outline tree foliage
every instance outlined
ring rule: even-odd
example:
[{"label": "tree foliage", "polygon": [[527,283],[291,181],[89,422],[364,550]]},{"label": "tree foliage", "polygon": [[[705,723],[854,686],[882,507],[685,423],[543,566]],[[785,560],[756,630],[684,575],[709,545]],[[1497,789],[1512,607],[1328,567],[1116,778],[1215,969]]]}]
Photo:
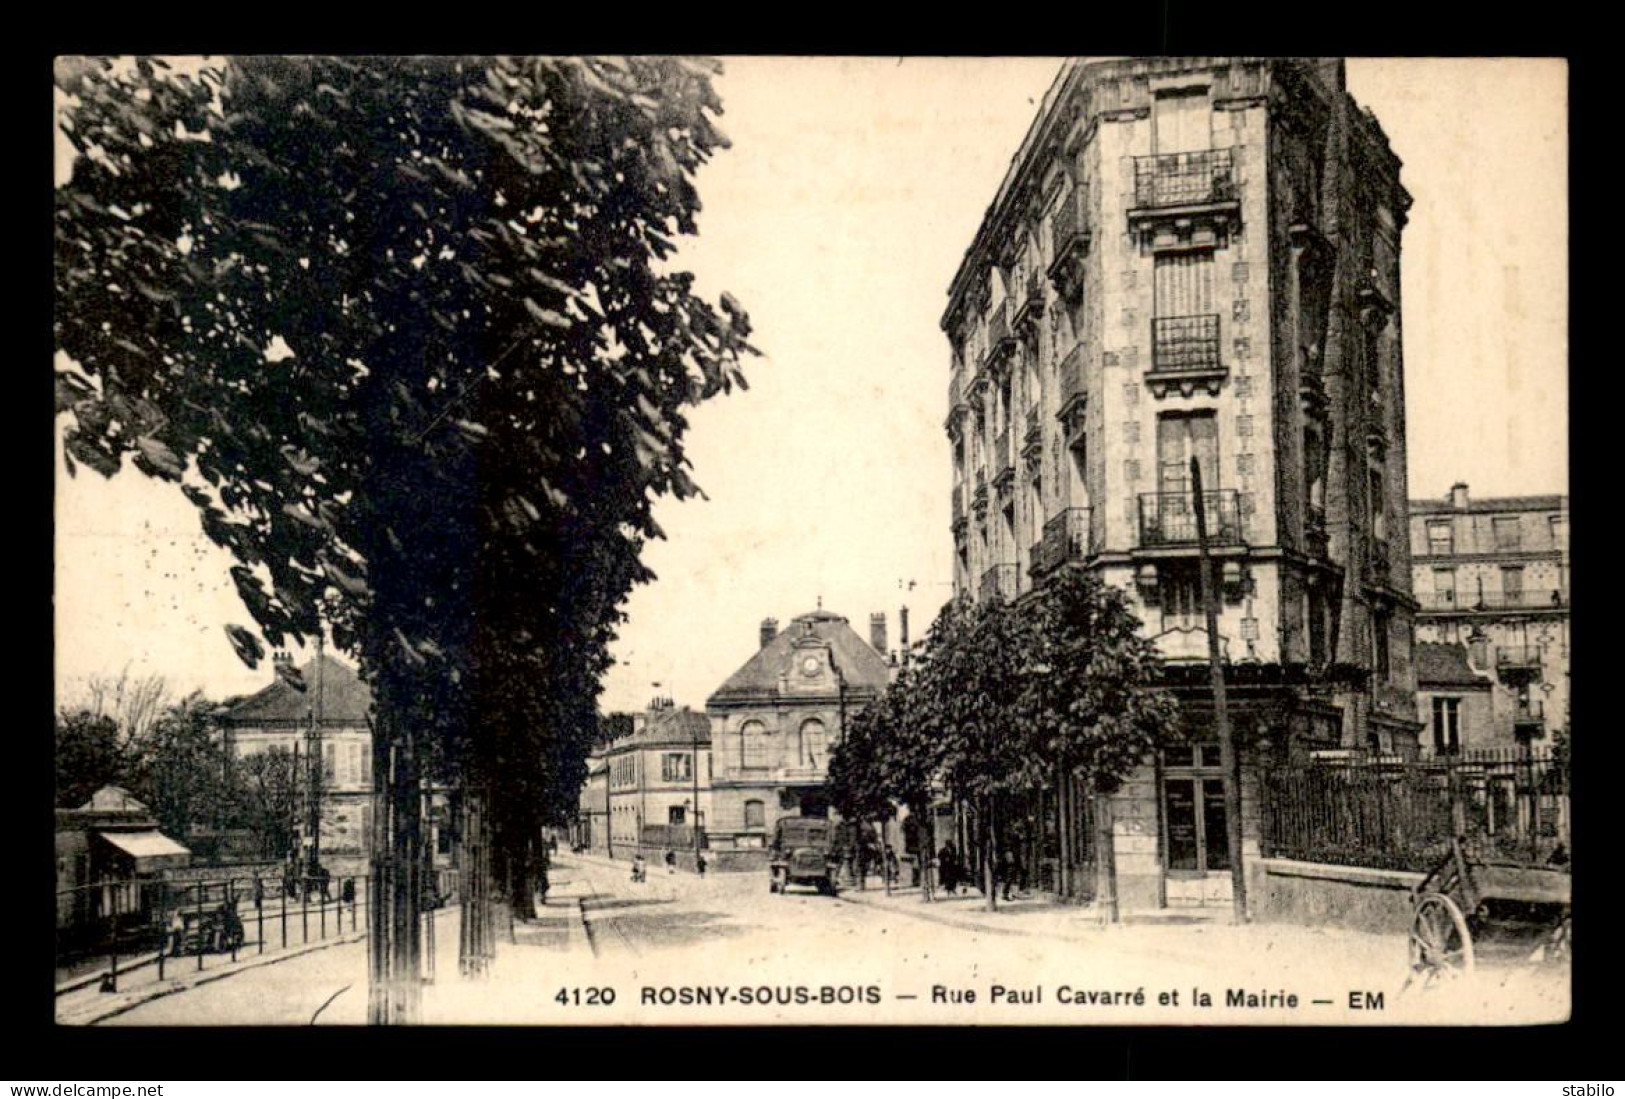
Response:
[{"label": "tree foliage", "polygon": [[574,801],[597,725],[595,702],[625,595],[651,574],[638,561],[658,495],[694,495],[683,446],[687,408],[741,384],[750,322],[727,294],[714,309],[671,264],[676,237],[696,231],[695,170],[727,140],[716,127],[715,65],[682,59],[251,58],[182,69],[155,60],[58,66],[69,104],[60,123],[80,156],[57,198],[56,345],[74,364],[57,379],[68,461],[111,477],[126,459],[144,474],[177,483],[199,511],[206,534],[238,559],[231,575],[256,628],[229,627],[230,640],[250,666],[287,636],[312,637],[326,624],[372,685],[380,737],[392,742],[406,726],[437,760],[487,779],[503,848],[520,853],[542,823],[561,821]]},{"label": "tree foliage", "polygon": [[54,763],[54,805],[58,808],[76,808],[83,804],[102,786],[119,782],[125,777],[128,756],[122,751],[118,722],[108,715],[79,710],[58,713],[55,724]]}]

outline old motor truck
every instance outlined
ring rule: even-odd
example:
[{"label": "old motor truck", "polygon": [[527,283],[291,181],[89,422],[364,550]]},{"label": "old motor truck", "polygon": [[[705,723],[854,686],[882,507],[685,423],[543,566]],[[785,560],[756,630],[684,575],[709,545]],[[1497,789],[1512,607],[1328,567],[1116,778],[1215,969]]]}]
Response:
[{"label": "old motor truck", "polygon": [[777,822],[770,860],[770,893],[784,893],[791,884],[815,886],[820,893],[833,896],[835,892],[835,858],[832,846],[832,828],[828,819],[799,817],[784,817]]}]

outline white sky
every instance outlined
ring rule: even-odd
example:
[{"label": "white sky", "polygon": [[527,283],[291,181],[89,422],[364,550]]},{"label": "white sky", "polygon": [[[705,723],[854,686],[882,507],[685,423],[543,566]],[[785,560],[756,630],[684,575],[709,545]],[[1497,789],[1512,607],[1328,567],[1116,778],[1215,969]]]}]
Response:
[{"label": "white sky", "polygon": [[[708,501],[662,501],[655,516],[669,536],[644,558],[661,579],[635,592],[602,703],[605,710],[641,708],[655,688],[695,707],[753,652],[761,618],[788,619],[822,602],[866,636],[869,613],[885,610],[895,646],[898,606],[907,603],[916,637],[950,593],[949,452],[943,428],[949,355],[939,324],[949,281],[1055,73],[1058,60],[732,58],[719,85],[732,146],[702,171],[700,235],[680,253],[707,297],[731,290],[750,313],[763,357],[747,364],[752,389],[693,410],[687,448]],[[1403,240],[1403,308],[1411,497],[1441,496],[1460,479],[1478,496],[1567,491],[1567,219],[1566,68],[1559,60],[1350,60],[1349,90],[1376,113],[1404,164],[1401,178],[1416,199]],[[180,491],[127,470],[108,482],[86,469],[69,481],[58,460],[56,585],[58,696],[71,700],[88,674],[162,672],[179,692],[200,687],[215,695],[257,690],[269,677],[238,662],[221,628],[227,622],[251,623],[227,576],[228,556],[207,542]]]}]

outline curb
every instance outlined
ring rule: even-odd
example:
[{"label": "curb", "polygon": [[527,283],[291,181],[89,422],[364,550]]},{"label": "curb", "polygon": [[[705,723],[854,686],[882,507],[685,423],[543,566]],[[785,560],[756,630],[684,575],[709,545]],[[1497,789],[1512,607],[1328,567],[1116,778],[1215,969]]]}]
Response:
[{"label": "curb", "polygon": [[1087,940],[1071,936],[1059,935],[1018,927],[1004,927],[990,926],[976,921],[929,911],[913,911],[908,908],[876,901],[865,896],[860,892],[843,890],[839,895],[839,899],[862,905],[960,929],[999,935],[1039,938],[1059,938],[1069,941],[1083,942]]},{"label": "curb", "polygon": [[101,1004],[96,1007],[57,1015],[55,1021],[57,1025],[78,1026],[95,1025],[150,1002],[239,974],[311,954],[337,946],[364,941],[368,933],[363,930],[344,936],[278,953],[272,956],[242,961],[229,968],[204,973],[189,979],[173,979],[154,988],[131,994],[129,999],[117,1004]]}]

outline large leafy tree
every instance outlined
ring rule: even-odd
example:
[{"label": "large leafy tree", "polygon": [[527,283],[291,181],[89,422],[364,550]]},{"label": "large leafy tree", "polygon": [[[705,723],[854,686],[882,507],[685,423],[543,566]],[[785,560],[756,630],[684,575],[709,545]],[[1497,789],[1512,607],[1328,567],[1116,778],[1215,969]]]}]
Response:
[{"label": "large leafy tree", "polygon": [[74,364],[57,379],[68,461],[113,476],[127,460],[143,473],[175,482],[199,510],[206,533],[238,558],[232,574],[256,628],[230,627],[231,641],[252,665],[270,644],[328,629],[373,686],[376,764],[402,827],[383,832],[375,854],[374,899],[394,914],[374,921],[374,1021],[415,1018],[416,790],[424,766],[444,767],[484,809],[512,896],[524,903],[539,826],[564,814],[584,773],[582,757],[596,727],[594,704],[625,594],[650,575],[638,560],[656,496],[694,494],[682,445],[687,407],[739,384],[750,324],[727,294],[715,310],[670,263],[676,237],[696,231],[695,170],[726,141],[715,125],[714,64],[678,59],[240,59],[210,65],[80,62],[59,65],[64,130],[80,155],[57,200],[56,345]]},{"label": "large leafy tree", "polygon": [[54,769],[54,803],[57,808],[77,808],[102,786],[121,781],[127,772],[128,760],[122,749],[118,722],[110,716],[85,710],[59,712],[55,720]]},{"label": "large leafy tree", "polygon": [[168,707],[153,721],[143,741],[140,758],[133,761],[130,788],[148,805],[161,828],[175,837],[187,837],[201,827],[220,828],[235,825],[239,807],[231,765],[215,720],[216,704],[195,693]]}]

